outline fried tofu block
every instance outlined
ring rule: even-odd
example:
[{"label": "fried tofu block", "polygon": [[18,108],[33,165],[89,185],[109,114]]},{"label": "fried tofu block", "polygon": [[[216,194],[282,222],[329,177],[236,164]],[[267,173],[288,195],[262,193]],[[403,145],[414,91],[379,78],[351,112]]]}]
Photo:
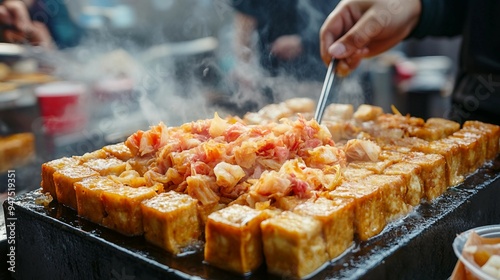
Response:
[{"label": "fried tofu block", "polygon": [[59,170],[78,165],[78,160],[73,158],[64,157],[62,158],[53,160],[42,164],[42,176],[41,187],[43,193],[49,193],[52,197],[57,199],[56,191],[53,176],[54,173]]},{"label": "fried tofu block", "polygon": [[302,203],[303,203],[308,199],[304,198],[301,198],[297,196],[285,196],[283,197],[277,197],[274,206],[282,210],[287,211],[291,211],[297,206]]},{"label": "fried tofu block", "polygon": [[141,207],[141,202],[156,195],[156,188],[152,187],[141,187],[135,188],[124,185],[119,185],[112,189],[102,190],[101,197],[104,207],[104,209],[107,214],[103,219],[102,225],[108,228],[112,229],[129,236],[142,235],[144,231]]},{"label": "fried tofu block", "polygon": [[234,204],[218,211],[211,213],[208,217],[205,229],[205,236],[206,240],[205,244],[204,257],[205,261],[214,266],[241,274],[245,274],[255,270],[263,263],[264,259],[262,244],[261,222],[267,217],[265,213],[246,206]]},{"label": "fried tofu block", "polygon": [[314,100],[310,98],[301,97],[297,97],[295,98],[291,98],[284,101],[284,104],[294,113],[304,113],[313,112],[313,111],[315,107],[315,102]]},{"label": "fried tofu block", "polygon": [[76,193],[77,209],[78,215],[102,226],[104,217],[107,216],[101,197],[102,192],[116,188],[119,184],[112,180],[105,177],[90,177],[83,180],[74,184],[75,192]]},{"label": "fried tofu block", "polygon": [[302,216],[292,212],[286,211],[262,222],[261,225],[265,259],[268,271],[273,274],[283,277],[287,277],[302,278],[313,273],[324,265],[328,260],[328,255],[325,249],[326,245],[324,238],[323,240],[321,223],[317,220],[308,216]]},{"label": "fried tofu block", "polygon": [[348,166],[342,170],[341,173],[344,179],[344,181],[358,181],[370,175],[376,174],[374,172],[374,171],[364,168],[357,168],[349,166]]},{"label": "fried tofu block", "polygon": [[294,210],[295,213],[310,216],[320,221],[322,227],[322,231],[326,244],[326,250],[330,259],[333,259],[339,256],[348,248],[352,245],[354,238],[354,205],[352,200],[341,199],[331,200],[321,197],[314,201],[308,201],[297,206]]},{"label": "fried tofu block", "polygon": [[448,141],[444,137],[444,139],[429,142],[427,145],[420,145],[415,147],[415,150],[428,154],[440,154],[445,158],[446,164],[445,168],[446,172],[446,178],[448,187],[454,186],[464,181],[464,176],[460,173],[462,154],[462,152],[459,145],[455,143]]},{"label": "fried tofu block", "polygon": [[266,120],[269,121],[278,121],[279,119],[289,117],[293,115],[293,111],[284,103],[280,103],[278,104],[269,104],[265,106],[258,111],[258,114]]},{"label": "fried tofu block", "polygon": [[388,218],[385,210],[384,195],[385,195],[382,189],[371,184],[369,185],[359,182],[345,182],[329,193],[329,199],[336,199],[353,200],[354,206],[354,232],[359,238],[359,239],[364,241],[380,233],[386,227]]},{"label": "fried tofu block", "polygon": [[359,182],[366,186],[370,186],[374,189],[377,189],[383,193],[382,200],[384,204],[384,210],[386,213],[386,222],[392,221],[406,214],[410,211],[411,207],[405,202],[405,196],[407,192],[407,185],[403,179],[402,175],[371,175]]},{"label": "fried tofu block", "polygon": [[467,131],[475,131],[477,130],[482,132],[486,135],[487,139],[487,147],[486,160],[490,160],[495,158],[498,154],[500,150],[499,151],[500,131],[500,126],[495,125],[481,122],[477,121],[466,121],[463,126],[463,129]]},{"label": "fried tofu block", "polygon": [[482,154],[482,148],[479,142],[479,137],[463,137],[455,136],[455,134],[445,139],[459,145],[461,152],[461,163],[460,174],[465,176],[475,171],[480,165],[484,161],[480,158]]},{"label": "fried tofu block", "polygon": [[101,176],[114,175],[118,176],[126,170],[126,162],[120,160],[116,158],[111,157],[104,159],[97,158],[99,159],[90,159],[82,164],[82,165],[90,168],[98,172]]},{"label": "fried tofu block", "polygon": [[347,139],[345,130],[344,132],[345,126],[343,122],[342,122],[324,119],[326,120],[322,121],[322,125],[326,126],[332,136],[333,141],[338,142],[343,139]]},{"label": "fried tofu block", "polygon": [[129,148],[122,142],[123,143],[120,143],[109,145],[103,147],[102,150],[111,155],[123,161],[126,161],[132,158],[133,156]]},{"label": "fried tofu block", "polygon": [[445,192],[447,188],[446,173],[446,163],[445,159],[442,155],[436,154],[425,154],[414,152],[415,153],[410,153],[404,158],[404,162],[413,163],[419,165],[422,169],[421,178],[423,179],[424,187],[424,195],[423,197],[429,201],[431,201],[439,196]]},{"label": "fried tofu block", "polygon": [[353,118],[358,121],[364,122],[374,120],[379,116],[383,114],[383,110],[381,107],[365,104],[361,104],[353,114]]},{"label": "fried tofu block", "polygon": [[403,137],[405,138],[395,139],[393,140],[391,144],[402,147],[411,148],[409,149],[414,149],[415,147],[428,145],[429,141],[415,137]]},{"label": "fried tofu block", "polygon": [[429,118],[425,123],[423,127],[410,127],[409,132],[410,136],[417,137],[429,141],[433,141],[442,139],[452,134],[460,129],[460,124],[456,122],[449,120],[441,118]]},{"label": "fried tofu block", "polygon": [[467,159],[461,161],[464,162],[464,166],[467,166],[468,173],[471,173],[483,165],[486,160],[486,155],[488,147],[488,142],[485,135],[477,131],[469,131],[462,129],[452,134],[452,137],[462,139],[462,143],[466,143],[465,144],[464,148],[474,148],[468,151],[463,151],[462,158],[466,157]]},{"label": "fried tofu block", "polygon": [[106,151],[105,151],[101,149],[95,151],[83,154],[82,156],[75,156],[74,158],[78,159],[80,162],[80,164],[82,164],[90,160],[95,159],[104,159],[110,156],[109,155]]},{"label": "fried tofu block", "polygon": [[429,118],[425,123],[424,127],[439,128],[442,132],[442,138],[452,135],[452,134],[460,129],[460,124],[454,121],[442,118],[438,118],[434,117],[435,118]]},{"label": "fried tofu block", "polygon": [[0,173],[7,171],[9,169],[24,165],[33,159],[35,155],[35,138],[33,133],[17,133],[4,137],[0,136]]},{"label": "fried tofu block", "polygon": [[149,199],[145,200],[141,203],[141,207],[143,218],[143,224],[145,239],[149,242],[164,249],[173,254],[177,254],[181,253],[183,249],[197,241],[201,235],[200,224],[197,217],[197,200],[192,198],[188,195],[171,191],[166,193],[162,193]]},{"label": "fried tofu block", "polygon": [[348,167],[351,168],[355,168],[366,169],[371,171],[376,174],[381,174],[385,168],[386,168],[393,163],[392,162],[388,160],[381,160],[383,161],[378,161],[374,162],[370,161],[358,161],[349,163]]},{"label": "fried tofu block", "polygon": [[401,175],[406,185],[406,193],[404,196],[404,201],[408,204],[412,206],[418,206],[422,198],[424,192],[424,188],[423,179],[421,176],[422,170],[421,166],[412,163],[404,162],[399,162],[390,166],[384,170],[384,174],[389,175]]},{"label": "fried tofu block", "polygon": [[406,151],[408,152],[403,152],[395,150],[390,150],[382,149],[382,150],[379,155],[379,159],[385,161],[390,161],[391,163],[392,164],[397,163],[402,161],[406,153],[410,152],[410,150]]},{"label": "fried tofu block", "polygon": [[74,185],[77,182],[81,181],[86,178],[99,176],[99,173],[87,167],[78,165],[62,169],[54,172],[53,177],[55,188],[57,200],[60,203],[64,204],[64,205],[76,210],[77,206],[76,195]]},{"label": "fried tofu block", "polygon": [[325,108],[324,117],[327,118],[343,120],[348,120],[352,119],[354,112],[353,106],[350,104],[343,104],[334,103],[330,104]]},{"label": "fried tofu block", "polygon": [[[382,143],[377,142],[380,146],[382,150],[381,155],[383,151],[386,151],[395,153],[404,154],[411,153],[413,150],[411,146],[404,146],[396,145],[392,144]],[[379,158],[385,160],[386,158],[381,157],[379,154]],[[387,159],[391,159],[389,158],[387,158]]]},{"label": "fried tofu block", "polygon": [[438,140],[445,136],[443,132],[440,128],[434,127],[414,127],[416,128],[411,128],[409,131],[411,136],[419,138],[428,141],[433,141]]}]

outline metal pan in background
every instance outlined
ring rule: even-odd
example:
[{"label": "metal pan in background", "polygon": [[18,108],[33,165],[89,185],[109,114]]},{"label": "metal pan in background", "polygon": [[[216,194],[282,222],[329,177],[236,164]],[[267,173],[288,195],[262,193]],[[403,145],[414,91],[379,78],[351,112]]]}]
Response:
[{"label": "metal pan in background", "polygon": [[21,60],[26,54],[26,49],[24,46],[16,44],[6,43],[0,43],[0,62],[15,62]]}]

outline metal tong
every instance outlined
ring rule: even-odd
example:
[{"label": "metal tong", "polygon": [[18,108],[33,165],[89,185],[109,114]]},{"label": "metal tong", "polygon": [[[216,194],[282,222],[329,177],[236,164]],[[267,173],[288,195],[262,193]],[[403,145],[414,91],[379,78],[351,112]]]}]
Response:
[{"label": "metal tong", "polygon": [[331,89],[335,76],[335,69],[337,64],[337,60],[333,59],[332,59],[329,64],[325,79],[316,109],[315,113],[314,118],[320,124],[324,113],[327,102]]}]

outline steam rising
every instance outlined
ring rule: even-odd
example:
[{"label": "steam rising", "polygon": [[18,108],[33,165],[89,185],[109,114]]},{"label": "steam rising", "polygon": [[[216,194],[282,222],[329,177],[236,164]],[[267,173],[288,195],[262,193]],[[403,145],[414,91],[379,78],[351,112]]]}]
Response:
[{"label": "steam rising", "polygon": [[[282,75],[271,77],[258,63],[256,59],[248,63],[237,61],[232,49],[228,47],[233,44],[232,10],[227,1],[215,0],[198,2],[192,6],[186,5],[186,9],[191,9],[190,17],[179,32],[197,37],[185,41],[196,40],[214,36],[218,42],[215,48],[197,53],[154,55],[160,50],[180,44],[167,36],[160,25],[147,31],[153,38],[139,43],[133,38],[121,35],[117,36],[110,31],[104,30],[90,36],[77,47],[64,52],[54,65],[55,74],[67,80],[80,81],[90,86],[90,111],[95,127],[102,127],[102,123],[114,123],[104,133],[129,133],[139,129],[145,129],[161,120],[168,125],[173,126],[203,118],[211,118],[217,111],[220,116],[233,115],[242,115],[248,111],[255,111],[267,104],[280,102],[293,97],[307,97],[318,99],[323,82],[313,81],[298,81],[294,78]],[[344,80],[338,91],[338,98],[335,102],[357,105],[364,102],[362,89],[355,77]],[[117,79],[130,79],[132,87],[128,93],[117,92],[104,101],[95,96],[95,87],[99,82]],[[318,30],[321,23],[321,16],[305,1],[299,1],[301,9],[307,14],[310,21],[308,28]],[[238,71],[248,78],[250,85],[243,85],[235,80],[234,73]],[[216,31],[209,30],[208,20],[215,21]],[[169,5],[159,5],[168,10],[174,5],[170,0]],[[166,18],[162,20],[177,20]]]}]

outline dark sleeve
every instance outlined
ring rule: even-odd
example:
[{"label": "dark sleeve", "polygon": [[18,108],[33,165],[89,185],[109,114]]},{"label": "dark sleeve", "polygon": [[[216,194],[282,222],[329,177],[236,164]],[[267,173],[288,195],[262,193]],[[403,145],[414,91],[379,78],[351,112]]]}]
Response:
[{"label": "dark sleeve", "polygon": [[307,9],[305,9],[299,5],[298,7],[299,13],[299,28],[298,32],[302,40],[303,46],[306,53],[313,54],[317,55],[319,58],[319,51],[320,47],[319,38],[319,32],[322,25],[328,16],[338,4],[340,0],[331,0],[327,1],[310,1],[311,3]]},{"label": "dark sleeve", "polygon": [[78,25],[74,22],[66,6],[63,1],[41,0],[35,1],[29,11],[32,20],[39,21],[45,24],[55,44],[60,49],[77,46],[85,35],[85,31]]},{"label": "dark sleeve", "polygon": [[239,12],[246,15],[256,18],[259,18],[266,7],[266,0],[262,1],[263,0],[232,0],[231,3],[234,9]]},{"label": "dark sleeve", "polygon": [[422,10],[419,22],[416,27],[412,32],[409,37],[420,38],[427,36],[455,36],[461,34],[466,20],[467,6],[467,0],[421,0]]}]

